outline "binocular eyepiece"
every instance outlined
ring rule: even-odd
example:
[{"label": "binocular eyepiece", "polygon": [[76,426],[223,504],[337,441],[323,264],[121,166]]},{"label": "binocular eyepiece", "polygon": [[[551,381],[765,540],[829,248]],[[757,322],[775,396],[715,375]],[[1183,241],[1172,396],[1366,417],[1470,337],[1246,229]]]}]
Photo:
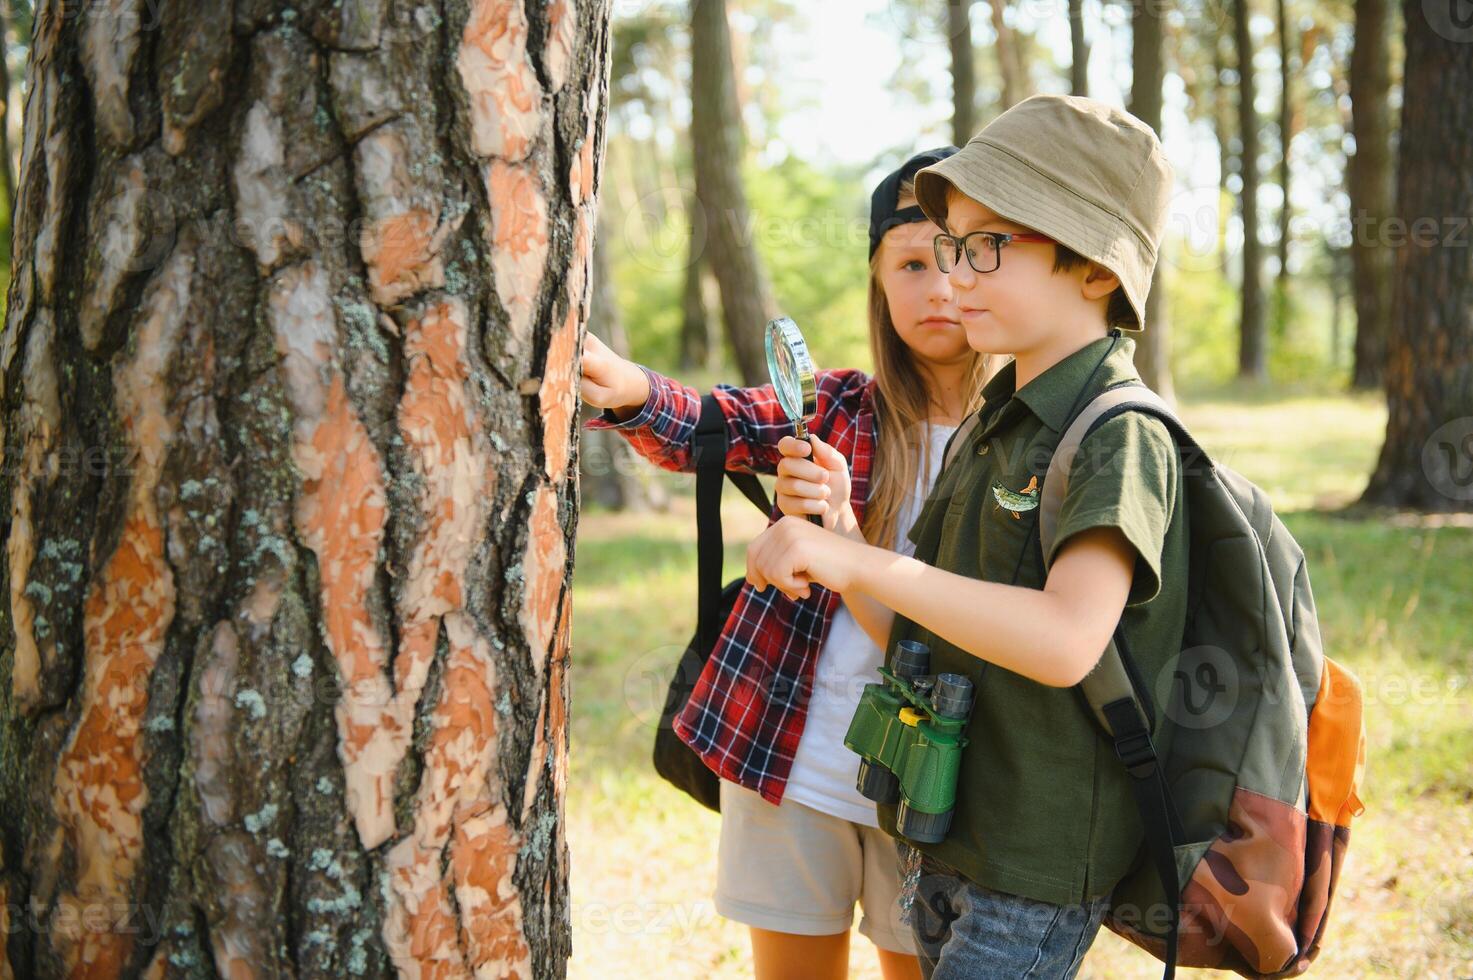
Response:
[{"label": "binocular eyepiece", "polygon": [[961,733],[972,708],[975,691],[971,679],[956,673],[930,674],[930,650],[925,644],[910,639],[898,642],[891,669],[881,668],[882,683],[867,685],[844,743],[861,756],[856,785],[862,795],[879,803],[898,804],[897,829],[902,836],[918,842],[938,843],[950,828],[961,749],[967,744]]}]

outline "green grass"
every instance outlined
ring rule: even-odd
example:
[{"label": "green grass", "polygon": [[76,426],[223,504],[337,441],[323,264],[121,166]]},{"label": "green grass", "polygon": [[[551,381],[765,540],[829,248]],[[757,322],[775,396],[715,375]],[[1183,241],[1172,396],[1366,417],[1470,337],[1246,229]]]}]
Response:
[{"label": "green grass", "polygon": [[[1467,584],[1473,563],[1473,527],[1352,508],[1379,451],[1385,411],[1378,396],[1352,397],[1320,389],[1229,385],[1184,398],[1183,414],[1209,452],[1263,486],[1308,555],[1326,651],[1355,671],[1365,686],[1369,745],[1363,815],[1354,825],[1349,859],[1335,901],[1326,947],[1311,975],[1331,977],[1469,976],[1473,971],[1473,731],[1469,723],[1473,666]],[[574,597],[572,755],[567,807],[573,859],[574,977],[751,976],[746,930],[717,916],[712,905],[719,820],[659,781],[650,767],[651,717],[695,620],[695,528],[688,478],[669,476],[674,495],[666,514],[585,513],[580,520]],[[1104,978],[1158,977],[1156,961],[1104,932],[1085,963],[1084,977]],[[724,504],[727,578],[743,572],[745,543],[764,526],[761,516],[733,491]],[[879,977],[872,948],[856,933],[851,953],[852,977]]]}]

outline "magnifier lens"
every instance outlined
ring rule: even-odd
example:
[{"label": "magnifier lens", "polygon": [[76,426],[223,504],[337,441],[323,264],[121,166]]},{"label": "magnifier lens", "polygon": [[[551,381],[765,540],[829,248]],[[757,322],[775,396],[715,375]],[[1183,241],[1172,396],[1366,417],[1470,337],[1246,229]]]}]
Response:
[{"label": "magnifier lens", "polygon": [[780,404],[788,418],[798,423],[813,415],[816,410],[816,385],[814,379],[814,369],[804,340],[795,323],[788,317],[779,317],[769,322],[765,338],[765,345],[770,376]]},{"label": "magnifier lens", "polygon": [[[807,423],[817,412],[817,398],[816,373],[805,342],[795,323],[788,317],[780,317],[768,322],[765,338],[765,346],[770,376],[780,405],[794,425],[794,435],[800,438],[808,438]],[[808,514],[808,521],[822,527],[822,519],[816,514]]]}]

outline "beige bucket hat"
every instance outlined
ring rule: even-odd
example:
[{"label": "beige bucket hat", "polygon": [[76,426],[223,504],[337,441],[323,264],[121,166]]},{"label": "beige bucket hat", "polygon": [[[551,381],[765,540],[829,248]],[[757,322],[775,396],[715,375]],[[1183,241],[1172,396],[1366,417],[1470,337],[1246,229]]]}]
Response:
[{"label": "beige bucket hat", "polygon": [[1126,111],[1096,100],[1076,96],[1036,95],[1014,105],[982,129],[957,153],[916,173],[914,188],[918,203],[928,218],[945,229],[947,183],[1004,218],[1040,232],[1115,273],[1142,329],[1145,324],[1145,303],[1165,226],[1173,174],[1154,130]]}]

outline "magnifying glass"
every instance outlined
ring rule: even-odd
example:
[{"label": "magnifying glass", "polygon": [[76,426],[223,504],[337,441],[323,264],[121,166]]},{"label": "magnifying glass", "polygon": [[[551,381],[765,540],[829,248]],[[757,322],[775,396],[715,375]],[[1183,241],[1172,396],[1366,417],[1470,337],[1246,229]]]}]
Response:
[{"label": "magnifying glass", "polygon": [[[768,322],[765,334],[765,349],[769,372],[780,405],[794,425],[794,437],[812,442],[808,430],[808,422],[817,415],[817,398],[815,369],[805,341],[795,322],[787,317],[778,317]],[[808,514],[809,521],[822,526],[822,519],[816,514]],[[811,458],[816,458],[816,449],[812,449]]]}]

